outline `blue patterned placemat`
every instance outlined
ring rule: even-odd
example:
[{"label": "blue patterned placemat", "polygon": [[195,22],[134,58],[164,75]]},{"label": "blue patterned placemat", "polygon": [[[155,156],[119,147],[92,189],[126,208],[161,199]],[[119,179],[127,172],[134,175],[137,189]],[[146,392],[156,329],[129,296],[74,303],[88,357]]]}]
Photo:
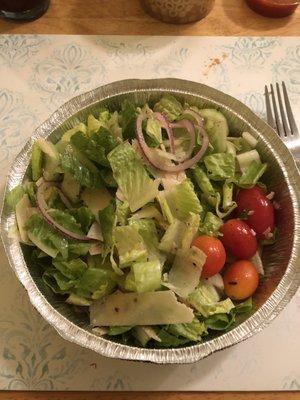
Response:
[{"label": "blue patterned placemat", "polygon": [[[0,35],[0,180],[2,196],[6,174],[13,159],[35,127],[60,105],[74,96],[102,84],[121,79],[136,78],[176,77],[202,82],[224,91],[240,99],[261,116],[265,115],[263,89],[265,83],[286,80],[300,126],[300,38],[212,37],[159,37]],[[276,320],[261,333],[239,345],[216,354],[196,364],[181,366],[161,366],[105,359],[92,352],[65,341],[42,319],[29,303],[25,292],[10,269],[1,245],[0,302],[0,389],[47,390],[281,390],[300,389],[300,365],[299,361],[300,347],[300,292]]]}]

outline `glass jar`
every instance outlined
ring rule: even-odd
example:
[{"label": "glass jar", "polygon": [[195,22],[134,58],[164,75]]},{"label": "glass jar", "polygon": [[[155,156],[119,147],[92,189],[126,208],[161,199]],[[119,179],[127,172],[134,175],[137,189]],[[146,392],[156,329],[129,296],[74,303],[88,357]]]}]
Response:
[{"label": "glass jar", "polygon": [[46,12],[49,6],[50,0],[0,0],[0,16],[10,19],[19,20],[30,20],[38,18]]},{"label": "glass jar", "polygon": [[197,21],[203,18],[210,12],[213,7],[215,0],[141,0],[141,3],[146,12],[150,14],[153,17],[168,23],[181,24],[189,23]]}]

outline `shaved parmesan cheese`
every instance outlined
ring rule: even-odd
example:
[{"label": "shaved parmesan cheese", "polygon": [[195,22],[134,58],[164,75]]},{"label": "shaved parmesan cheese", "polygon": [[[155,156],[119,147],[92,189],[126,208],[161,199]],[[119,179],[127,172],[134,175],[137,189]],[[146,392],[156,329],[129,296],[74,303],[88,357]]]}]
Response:
[{"label": "shaved parmesan cheese", "polygon": [[213,285],[218,291],[223,292],[224,290],[224,284],[222,276],[218,273],[211,277],[206,280]]},{"label": "shaved parmesan cheese", "polygon": [[87,234],[87,237],[91,239],[94,239],[99,241],[103,241],[103,237],[101,229],[100,224],[96,222],[94,222],[91,226]]},{"label": "shaved parmesan cheese", "polygon": [[106,188],[102,188],[92,189],[87,188],[81,193],[81,198],[85,204],[92,212],[95,216],[97,221],[98,221],[98,215],[100,210],[102,210],[108,206],[112,198],[112,197]]},{"label": "shaved parmesan cheese", "polygon": [[191,323],[194,317],[193,310],[185,305],[177,301],[175,294],[171,291],[156,291],[158,292],[134,293],[123,293],[117,292],[107,297],[103,303],[100,301],[94,302],[90,307],[90,317],[92,326],[119,326],[156,325],[186,323]]},{"label": "shaved parmesan cheese", "polygon": [[96,244],[92,244],[89,250],[89,254],[92,255],[98,255],[103,253],[103,248],[102,244],[98,243],[94,243]]},{"label": "shaved parmesan cheese", "polygon": [[199,249],[194,246],[187,251],[178,250],[175,258],[174,263],[169,273],[168,278],[168,282],[163,285],[170,288],[178,295],[183,298],[187,298],[189,294],[193,292],[199,283],[203,265],[204,265],[206,259],[206,255]]},{"label": "shaved parmesan cheese", "polygon": [[258,274],[263,275],[265,274],[263,264],[261,258],[260,253],[258,250],[255,255],[252,257],[251,261],[255,267],[257,271]]}]

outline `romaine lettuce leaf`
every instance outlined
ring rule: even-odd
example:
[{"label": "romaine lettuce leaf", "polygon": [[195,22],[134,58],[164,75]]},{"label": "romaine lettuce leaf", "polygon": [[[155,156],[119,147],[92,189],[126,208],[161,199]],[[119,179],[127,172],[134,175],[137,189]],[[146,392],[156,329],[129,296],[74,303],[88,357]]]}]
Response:
[{"label": "romaine lettuce leaf", "polygon": [[133,327],[131,326],[113,326],[109,327],[107,334],[109,336],[117,336],[130,331]]},{"label": "romaine lettuce leaf", "polygon": [[129,225],[135,227],[142,238],[146,246],[148,252],[149,260],[156,259],[160,260],[162,264],[165,260],[165,256],[161,254],[158,248],[159,245],[158,234],[155,223],[152,219],[143,219],[131,218],[129,221]]},{"label": "romaine lettuce leaf", "polygon": [[126,99],[122,102],[121,109],[121,117],[122,135],[124,140],[131,139],[135,138],[135,123],[137,115],[137,111],[136,107],[133,103]]},{"label": "romaine lettuce leaf", "polygon": [[105,295],[112,293],[115,288],[116,284],[113,271],[111,271],[100,268],[89,268],[83,273],[76,286],[76,294],[80,296],[85,297],[91,298],[95,300],[99,299]]},{"label": "romaine lettuce leaf", "polygon": [[208,203],[211,207],[215,207],[219,197],[220,199],[220,193],[215,189],[207,175],[207,173],[201,167],[197,166],[195,166],[192,170],[192,177],[193,181],[196,185],[196,189],[198,187],[202,193],[201,199],[202,203],[204,198],[204,203]]},{"label": "romaine lettuce leaf", "polygon": [[174,222],[174,218],[172,214],[169,206],[166,199],[166,191],[160,191],[158,195],[157,196],[157,200],[160,206],[164,219],[170,224],[172,224]]},{"label": "romaine lettuce leaf", "polygon": [[65,150],[61,155],[61,166],[63,171],[71,174],[75,180],[83,186],[89,188],[99,188],[103,186],[101,176],[98,170],[92,162],[87,159],[84,155],[77,151],[69,145],[68,145]]},{"label": "romaine lettuce leaf", "polygon": [[222,301],[219,301],[219,296],[217,291],[212,284],[204,280],[201,280],[196,290],[190,294],[188,298],[188,302],[201,314],[205,317],[209,317],[210,315],[224,313],[229,313],[234,307],[234,305],[230,299],[228,298]]},{"label": "romaine lettuce leaf", "polygon": [[229,131],[228,124],[226,119],[224,115],[220,112],[214,109],[200,109],[199,111],[200,115],[204,118],[205,122],[205,129],[209,137],[209,140],[213,147],[215,153],[221,153],[226,151],[226,141]]},{"label": "romaine lettuce leaf", "polygon": [[258,163],[257,161],[253,160],[248,168],[244,171],[242,175],[239,179],[237,184],[241,187],[246,188],[250,188],[256,185],[261,176],[264,174],[267,168],[267,164]]},{"label": "romaine lettuce leaf", "polygon": [[49,268],[43,273],[42,278],[44,282],[54,293],[63,294],[67,294],[71,293],[72,289],[73,288],[74,288],[76,282],[66,277],[55,268]]},{"label": "romaine lettuce leaf", "polygon": [[108,158],[112,168],[114,177],[117,182],[119,187],[128,203],[132,212],[137,210],[155,198],[158,193],[158,183],[151,179],[134,149],[133,149],[129,143],[122,143],[109,153]]},{"label": "romaine lettuce leaf", "polygon": [[31,162],[31,168],[32,180],[36,182],[42,175],[43,154],[40,147],[37,142],[34,142],[33,147],[32,145]]},{"label": "romaine lettuce leaf", "polygon": [[14,188],[7,194],[6,198],[6,202],[9,207],[14,210],[17,204],[22,198],[26,192],[25,191],[22,185],[19,185]]},{"label": "romaine lettuce leaf", "polygon": [[182,220],[186,220],[190,215],[190,213],[199,214],[202,209],[200,202],[194,190],[192,183],[187,179],[182,182],[174,186],[169,190],[165,192],[165,197],[170,209],[173,216],[177,219]]},{"label": "romaine lettuce leaf", "polygon": [[169,94],[165,94],[154,106],[154,111],[156,112],[160,112],[165,115],[170,122],[172,122],[178,118],[182,114],[183,110],[183,108],[180,102],[173,96]]},{"label": "romaine lettuce leaf", "polygon": [[116,140],[112,135],[106,128],[100,127],[99,131],[93,133],[88,137],[82,133],[79,132],[73,135],[71,139],[71,143],[91,160],[105,167],[109,167],[110,165],[107,159],[107,156],[111,150],[113,150],[118,144]]},{"label": "romaine lettuce leaf", "polygon": [[234,179],[235,175],[235,157],[230,153],[218,153],[212,154],[204,157],[204,162],[207,169],[208,175],[209,178],[215,181],[222,181],[228,179]]},{"label": "romaine lettuce leaf", "polygon": [[103,237],[104,243],[104,250],[106,255],[111,252],[112,252],[114,245],[115,241],[114,236],[114,228],[116,224],[116,208],[115,203],[116,202],[112,201],[111,202],[107,207],[100,211],[99,212],[99,220]]},{"label": "romaine lettuce leaf", "polygon": [[223,223],[222,219],[217,216],[211,212],[209,211],[208,211],[205,216],[204,220],[200,223],[199,232],[199,233],[203,235],[218,236],[219,230],[220,228]]},{"label": "romaine lettuce leaf", "polygon": [[49,208],[48,213],[57,223],[65,228],[70,231],[76,233],[80,235],[84,235],[84,233],[81,227],[81,226],[71,214],[67,211],[65,211],[57,209],[50,209]]},{"label": "romaine lettuce leaf", "polygon": [[114,234],[116,247],[118,251],[120,268],[123,268],[128,266],[134,262],[137,262],[143,260],[147,257],[147,250],[143,241],[137,230],[134,226],[119,226],[114,229]]},{"label": "romaine lettuce leaf", "polygon": [[100,129],[101,125],[101,123],[93,114],[89,114],[87,120],[87,134],[88,136],[92,136],[92,134],[96,132]]},{"label": "romaine lettuce leaf", "polygon": [[61,140],[61,142],[66,142],[66,143],[70,142],[71,137],[76,133],[78,132],[82,132],[82,133],[86,134],[87,130],[86,124],[80,123],[79,124],[65,132],[62,137]]},{"label": "romaine lettuce leaf", "polygon": [[160,145],[162,142],[162,130],[159,121],[154,118],[148,118],[146,126],[146,133],[155,145],[155,147]]},{"label": "romaine lettuce leaf", "polygon": [[74,281],[80,278],[87,269],[87,265],[84,261],[79,258],[74,259],[66,261],[64,260],[59,260],[57,259],[53,261],[53,266],[62,274],[71,281]]},{"label": "romaine lettuce leaf", "polygon": [[158,259],[151,261],[134,263],[132,266],[133,275],[134,279],[134,284],[137,292],[140,293],[147,292],[151,292],[157,290],[161,287],[161,265]]},{"label": "romaine lettuce leaf", "polygon": [[69,211],[79,225],[80,225],[83,232],[86,233],[88,232],[91,226],[95,220],[95,216],[89,208],[85,206],[82,206],[76,209],[73,209]]},{"label": "romaine lettuce leaf", "polygon": [[118,200],[116,202],[116,209],[117,225],[126,225],[130,212],[130,210],[129,205],[127,201],[123,202],[122,202]]},{"label": "romaine lettuce leaf", "polygon": [[201,340],[201,336],[206,333],[206,325],[202,322],[195,318],[192,323],[180,324],[173,324],[168,326],[167,331],[173,335],[177,337],[180,337],[188,339],[188,340],[197,342]]},{"label": "romaine lettuce leaf", "polygon": [[38,214],[33,214],[28,220],[25,227],[27,231],[29,237],[32,242],[39,248],[45,252],[45,253],[54,258],[60,253],[64,258],[68,258],[68,240],[62,236],[45,222],[43,218]]},{"label": "romaine lettuce leaf", "polygon": [[166,253],[175,254],[177,250],[181,247],[183,238],[186,232],[186,224],[183,222],[176,219],[170,224],[170,225],[165,232],[164,236],[163,236],[159,245],[159,250],[160,250]]}]

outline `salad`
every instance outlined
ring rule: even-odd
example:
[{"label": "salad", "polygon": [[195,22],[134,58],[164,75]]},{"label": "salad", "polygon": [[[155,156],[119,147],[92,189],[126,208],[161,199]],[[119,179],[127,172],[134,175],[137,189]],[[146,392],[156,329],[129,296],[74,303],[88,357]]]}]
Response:
[{"label": "salad", "polygon": [[260,180],[267,168],[256,148],[258,140],[246,131],[239,136],[230,131],[226,117],[217,109],[208,108],[202,109],[182,103],[167,93],[157,103],[138,107],[126,99],[118,112],[101,107],[97,115],[89,115],[87,119],[65,132],[56,144],[39,137],[33,144],[30,164],[23,184],[14,188],[6,197],[7,204],[15,210],[16,224],[10,235],[19,239],[26,255],[26,261],[41,277],[47,288],[89,320],[91,327],[95,333],[123,343],[146,347],[176,347],[203,341],[228,330],[249,314],[253,308],[251,297],[258,287],[260,278],[264,272],[260,255],[264,245],[272,244],[276,237],[273,195]]}]

